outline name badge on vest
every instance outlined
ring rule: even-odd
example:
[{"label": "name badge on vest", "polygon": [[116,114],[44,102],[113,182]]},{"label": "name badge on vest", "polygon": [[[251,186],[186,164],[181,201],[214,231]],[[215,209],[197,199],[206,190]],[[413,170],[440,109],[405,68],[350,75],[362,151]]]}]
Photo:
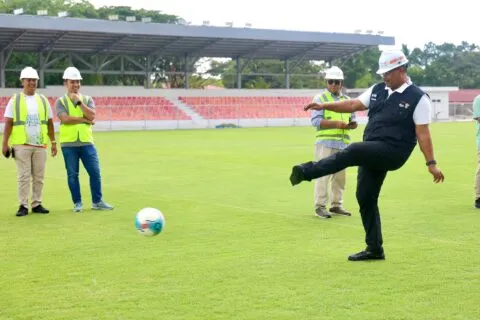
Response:
[{"label": "name badge on vest", "polygon": [[402,101],[399,103],[399,107],[401,108],[408,109],[410,106],[411,105],[406,102]]},{"label": "name badge on vest", "polygon": [[370,99],[372,101],[376,101],[377,99],[377,94],[372,93]]}]

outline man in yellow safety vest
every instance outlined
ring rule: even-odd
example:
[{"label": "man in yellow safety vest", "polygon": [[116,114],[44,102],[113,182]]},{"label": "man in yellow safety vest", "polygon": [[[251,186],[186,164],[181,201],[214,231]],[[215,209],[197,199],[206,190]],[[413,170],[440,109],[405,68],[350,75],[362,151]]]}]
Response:
[{"label": "man in yellow safety vest", "polygon": [[[350,130],[358,127],[355,121],[355,113],[349,114],[339,113],[327,110],[313,110],[311,116],[311,123],[316,129],[316,141],[315,154],[316,162],[346,148],[350,142]],[[346,216],[351,216],[351,213],[347,211],[342,207],[343,199],[343,194],[346,182],[346,172],[343,170],[331,175],[326,176],[316,179],[314,197],[315,215],[321,218],[331,218],[331,213]],[[344,76],[342,70],[338,67],[334,66],[326,70],[325,76],[326,86],[327,90],[320,94],[314,97],[313,102],[320,104],[348,99],[350,98],[343,94],[342,91]],[[326,207],[329,197],[329,183],[331,180],[331,206],[328,212]]]},{"label": "man in yellow safety vest", "polygon": [[83,211],[83,206],[80,189],[79,176],[79,165],[80,159],[88,174],[90,179],[90,186],[92,202],[92,209],[97,210],[111,210],[114,208],[103,200],[101,182],[101,178],[99,160],[96,148],[94,144],[92,128],[95,118],[95,105],[92,98],[79,93],[80,87],[81,74],[77,68],[73,67],[69,67],[65,69],[63,76],[64,82],[67,89],[67,94],[57,99],[55,106],[58,117],[61,121],[60,130],[60,142],[67,172],[67,180],[74,206],[73,211],[78,213]]},{"label": "man in yellow safety vest", "polygon": [[14,95],[7,104],[4,115],[5,122],[3,139],[2,154],[8,158],[11,154],[16,161],[17,173],[18,196],[20,205],[16,215],[20,217],[28,215],[28,200],[31,186],[32,191],[31,208],[33,213],[48,214],[49,210],[42,206],[44,179],[47,154],[46,150],[49,139],[51,143],[51,155],[55,156],[57,152],[51,107],[47,98],[40,94],[36,93],[39,76],[36,70],[31,67],[26,67],[21,72],[20,77],[23,87],[23,91]]}]

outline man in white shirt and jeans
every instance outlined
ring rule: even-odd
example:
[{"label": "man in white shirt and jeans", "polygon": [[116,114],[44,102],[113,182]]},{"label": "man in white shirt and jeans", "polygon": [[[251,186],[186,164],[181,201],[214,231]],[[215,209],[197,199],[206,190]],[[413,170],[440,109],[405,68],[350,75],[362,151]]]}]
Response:
[{"label": "man in white shirt and jeans", "polygon": [[20,217],[28,215],[28,201],[31,183],[32,185],[32,197],[31,208],[34,213],[46,214],[50,211],[42,206],[42,201],[45,169],[47,154],[46,150],[49,139],[51,143],[51,153],[54,157],[57,153],[54,130],[52,109],[46,97],[36,93],[39,76],[36,70],[30,67],[26,67],[21,72],[20,79],[23,85],[23,92],[15,94],[9,101],[6,107],[4,115],[5,123],[2,148],[3,155],[9,157],[11,153],[15,160],[17,168],[18,196],[20,205],[16,215]]},{"label": "man in white shirt and jeans", "polygon": [[349,113],[357,111],[368,110],[368,122],[364,132],[363,142],[353,143],[343,150],[317,162],[309,162],[293,166],[290,180],[293,186],[303,181],[307,181],[331,174],[352,166],[358,166],[357,187],[356,195],[365,232],[366,249],[348,257],[349,261],[376,260],[385,260],[378,201],[381,188],[388,171],[397,170],[403,166],[418,143],[426,161],[426,165],[435,182],[443,182],[445,176],[437,166],[434,158],[433,145],[429,129],[431,104],[430,99],[419,87],[409,82],[406,72],[408,61],[403,52],[395,51],[382,52],[379,61],[379,67],[377,74],[381,75],[384,81],[373,86],[356,99],[346,100],[321,104],[313,103],[306,106],[304,110],[331,110],[336,112]]}]

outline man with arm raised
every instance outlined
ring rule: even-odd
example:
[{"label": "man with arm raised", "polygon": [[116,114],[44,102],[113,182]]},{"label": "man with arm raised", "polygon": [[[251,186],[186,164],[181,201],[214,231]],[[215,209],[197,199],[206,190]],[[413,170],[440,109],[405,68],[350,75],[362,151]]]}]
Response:
[{"label": "man with arm raised", "polygon": [[382,185],[388,171],[396,170],[403,166],[410,156],[418,141],[421,150],[424,155],[428,171],[432,174],[435,183],[443,182],[444,178],[443,174],[436,164],[429,128],[431,104],[429,97],[418,87],[410,82],[406,73],[408,61],[402,51],[388,51],[382,53],[379,59],[379,67],[377,74],[382,75],[384,81],[373,86],[356,99],[346,100],[322,104],[312,103],[306,106],[304,110],[329,110],[342,113],[352,113],[357,111],[368,110],[369,120],[364,132],[363,142],[353,143],[345,149],[317,162],[307,162],[293,167],[290,180],[293,185],[335,173],[348,167],[358,166],[357,188],[356,195],[359,204],[362,221],[366,234],[366,249],[347,258],[351,261],[370,260],[385,260],[378,203],[378,199]]}]

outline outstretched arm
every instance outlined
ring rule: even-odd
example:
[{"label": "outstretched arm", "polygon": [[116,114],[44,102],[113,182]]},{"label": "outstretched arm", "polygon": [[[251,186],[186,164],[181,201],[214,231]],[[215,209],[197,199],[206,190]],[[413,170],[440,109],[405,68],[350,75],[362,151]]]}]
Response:
[{"label": "outstretched arm", "polygon": [[311,109],[316,110],[329,110],[340,113],[353,113],[353,112],[366,110],[366,106],[358,99],[352,99],[348,100],[345,100],[320,104],[316,103],[311,103],[304,107],[305,112],[306,111]]}]

